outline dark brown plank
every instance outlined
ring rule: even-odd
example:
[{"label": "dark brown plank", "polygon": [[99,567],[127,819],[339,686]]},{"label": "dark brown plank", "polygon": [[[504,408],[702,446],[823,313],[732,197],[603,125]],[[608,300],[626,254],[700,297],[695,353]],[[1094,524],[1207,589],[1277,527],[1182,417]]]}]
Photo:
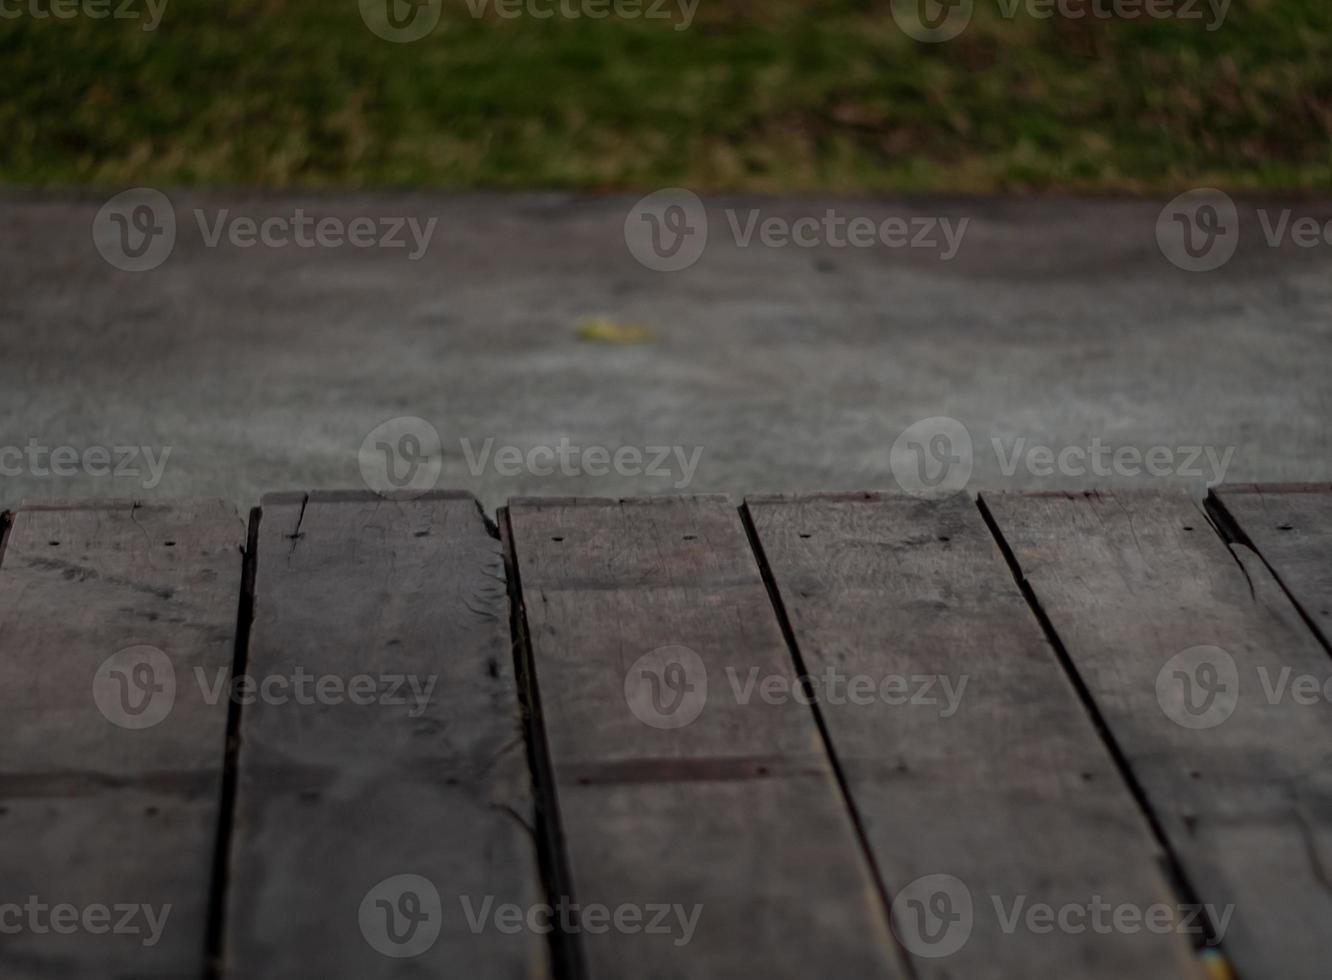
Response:
[{"label": "dark brown plank", "polygon": [[[723,497],[637,500],[512,501],[508,513],[565,844],[571,899],[583,907],[674,908],[665,934],[623,930],[579,933],[588,975],[595,979],[646,975],[662,978],[902,977],[880,898],[810,709],[795,702],[779,707],[732,697],[726,668],[791,681],[795,672],[737,511]],[[675,916],[699,909],[692,936]],[[653,700],[652,681],[667,685]]]},{"label": "dark brown plank", "polygon": [[[92,505],[24,508],[15,514],[0,568],[0,904],[38,902],[93,914],[66,934],[34,931],[51,927],[50,911],[7,913],[0,924],[20,931],[0,935],[0,976],[7,978],[162,977],[201,976],[205,967],[210,885],[222,786],[227,704],[207,701],[193,673],[227,670],[232,662],[246,528],[232,508],[217,501],[154,505],[124,501]],[[99,932],[122,922],[114,906],[139,906],[127,925],[138,932]],[[95,906],[112,907],[105,920]]]},{"label": "dark brown plank", "polygon": [[[506,587],[501,549],[471,496],[443,494],[394,502],[365,494],[266,497],[260,527],[248,674],[256,678],[314,676],[340,679],[345,693],[282,703],[278,696],[243,705],[225,943],[227,976],[268,978],[425,976],[534,977],[548,972],[548,939],[535,931],[503,932],[490,917],[474,930],[466,912],[512,904],[526,910],[542,899],[533,840],[530,780],[513,673]],[[398,910],[425,915],[414,931]]]},{"label": "dark brown plank", "polygon": [[1331,661],[1262,561],[1244,545],[1229,546],[1212,530],[1199,506],[1185,496],[1142,492],[1111,495],[986,496],[983,500],[1107,724],[1197,895],[1205,902],[1235,907],[1223,942],[1241,977],[1316,980],[1327,976],[1326,939],[1332,932],[1332,896],[1326,863],[1332,844],[1332,712],[1324,699],[1296,704],[1288,687],[1280,698],[1269,697],[1264,687],[1278,685],[1285,671],[1327,684]]},{"label": "dark brown plank", "polygon": [[[746,506],[808,674],[813,677],[827,731],[888,892],[902,897],[894,906],[894,926],[922,979],[1082,976],[1083,979],[1200,977],[1190,938],[1178,932],[1050,932],[1007,926],[997,907],[1011,912],[1021,902],[1092,911],[1095,901],[1138,909],[1179,904],[1159,868],[1160,853],[1150,829],[1028,606],[976,506],[966,497],[933,502],[909,497],[857,494],[793,499],[751,497]],[[906,905],[923,889],[945,892],[959,911],[971,902],[971,916],[923,931],[916,911]]]},{"label": "dark brown plank", "polygon": [[1332,485],[1312,485],[1219,487],[1212,492],[1212,502],[1244,539],[1257,550],[1327,645],[1332,647]]}]

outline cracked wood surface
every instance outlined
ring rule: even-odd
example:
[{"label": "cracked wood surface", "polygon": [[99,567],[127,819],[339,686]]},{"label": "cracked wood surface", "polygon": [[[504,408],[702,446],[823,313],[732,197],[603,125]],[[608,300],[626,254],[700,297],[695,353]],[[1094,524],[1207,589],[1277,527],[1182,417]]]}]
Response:
[{"label": "cracked wood surface", "polygon": [[919,980],[998,980],[1015,976],[1102,978],[1202,978],[1188,940],[1176,934],[1006,931],[993,900],[1084,907],[1091,897],[1139,908],[1178,902],[1159,866],[1162,851],[1024,598],[978,508],[964,496],[935,501],[868,493],[794,498],[751,498],[745,503],[804,665],[822,692],[819,708],[887,892],[912,896],[913,883],[950,875],[957,908],[970,896],[974,919],[968,942],[949,956],[937,957],[907,907],[894,924],[908,949],[920,949],[914,965]]},{"label": "cracked wood surface", "polygon": [[206,701],[192,673],[227,670],[232,659],[246,528],[229,504],[207,501],[160,505],[127,501],[90,506],[31,506],[17,511],[2,555],[0,586],[0,905],[35,897],[49,904],[150,904],[164,919],[154,940],[142,915],[131,923],[142,932],[99,935],[83,928],[66,934],[6,930],[0,941],[0,976],[11,979],[100,976],[202,976],[210,885],[221,793],[227,705]]},{"label": "cracked wood surface", "polygon": [[[1218,909],[1234,905],[1223,944],[1240,977],[1321,980],[1327,976],[1326,942],[1332,917],[1328,862],[1332,849],[1332,718],[1325,700],[1300,705],[1291,697],[1290,678],[1307,675],[1324,686],[1332,672],[1332,661],[1263,562],[1249,548],[1221,540],[1198,505],[1183,495],[1138,492],[1109,495],[983,495],[984,503],[1124,757],[1197,897]],[[1283,697],[1268,696],[1286,679]]]},{"label": "cracked wood surface", "polygon": [[[160,936],[0,934],[0,976],[18,978],[201,976],[213,950],[219,977],[656,977],[844,976],[923,980],[1048,976],[1195,977],[1184,944],[1169,937],[992,930],[995,894],[1038,904],[1208,902],[1242,980],[1322,980],[1332,913],[1332,661],[1290,595],[1317,624],[1328,585],[1327,487],[1222,488],[1208,505],[1221,530],[1263,550],[1225,543],[1202,508],[1180,494],[1041,495],[933,502],[865,494],[752,500],[743,514],[726,497],[515,500],[502,518],[507,552],[469,494],[431,493],[409,501],[347,491],[267,496],[246,564],[244,523],[221,503],[29,505],[0,525],[0,901],[172,905]],[[931,872],[964,877],[976,903],[968,940],[951,955],[907,957],[890,936],[885,898]],[[947,718],[908,702],[873,712],[804,699],[796,675],[832,665],[852,675],[949,675],[962,698]],[[557,901],[638,909],[637,929],[583,921],[565,938],[498,922],[497,910]],[[115,724],[160,704],[127,699],[138,662],[106,661],[123,648],[158,648],[175,683],[170,712],[138,729]],[[233,706],[228,698],[233,654],[248,677],[306,681]],[[420,947],[391,942],[438,895]],[[338,678],[333,698],[311,699],[319,676]],[[518,679],[532,709],[525,730]]]},{"label": "cracked wood surface", "polygon": [[1245,539],[1253,545],[1330,649],[1332,645],[1332,484],[1221,487],[1213,491],[1212,498]]},{"label": "cracked wood surface", "polygon": [[[810,708],[794,701],[778,706],[736,698],[727,671],[791,679],[795,672],[738,513],[725,497],[610,500],[514,500],[507,510],[575,900],[579,903],[700,906],[696,932],[685,945],[683,928],[668,934],[584,934],[581,939],[588,977],[597,980],[646,975],[662,978],[839,977],[902,978],[905,974],[887,931],[885,913]],[[674,688],[652,690],[653,679]]]},{"label": "cracked wood surface", "polygon": [[[505,935],[490,922],[472,930],[462,898],[480,911],[488,899],[528,908],[543,899],[532,831],[533,809],[509,635],[509,608],[501,548],[471,495],[434,493],[412,500],[385,500],[370,494],[268,495],[261,516],[248,673],[253,676],[307,674],[375,678],[374,703],[255,703],[242,706],[236,809],[226,921],[226,976],[269,978],[427,976],[539,977],[549,973],[546,938],[525,929]],[[425,879],[441,898],[439,938],[415,959],[382,955],[368,940],[392,928],[404,935],[417,900],[403,904],[399,885],[366,900],[378,884],[401,874]],[[430,889],[406,882],[430,913]]]}]

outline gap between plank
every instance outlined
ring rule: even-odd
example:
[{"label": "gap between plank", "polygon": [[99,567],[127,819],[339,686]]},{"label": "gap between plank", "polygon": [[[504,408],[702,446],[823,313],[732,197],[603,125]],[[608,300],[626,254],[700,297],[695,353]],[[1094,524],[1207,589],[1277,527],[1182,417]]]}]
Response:
[{"label": "gap between plank", "polygon": [[747,502],[742,502],[739,512],[750,546],[776,618],[795,667],[800,685],[812,712],[840,792],[853,826],[862,854],[868,865],[899,963],[906,978],[918,980],[914,962],[901,946],[892,927],[891,902],[883,877],[870,845],[861,816],[855,802],[824,717],[809,679],[809,674],[755,524]]},{"label": "gap between plank", "polygon": [[[1290,588],[1278,570],[1250,538],[1213,490],[1209,490],[1203,505],[1209,520],[1228,547],[1235,545],[1244,547],[1253,552],[1270,572],[1301,617],[1327,652],[1332,656],[1332,637],[1325,635],[1320,625],[1309,612]],[[1260,490],[1253,491],[1261,494]]]},{"label": "gap between plank", "polygon": [[6,511],[0,511],[0,566],[3,566],[3,560],[11,529],[13,516],[12,512]]},{"label": "gap between plank", "polygon": [[[241,705],[238,698],[228,698],[228,708],[222,785],[212,873],[208,924],[206,931],[206,977],[217,980],[223,975],[223,958],[230,849],[238,775],[237,760],[240,739]],[[244,551],[240,594],[238,604],[231,675],[233,679],[244,675],[248,667],[248,645],[254,615],[258,536],[262,512],[258,506],[251,510],[246,545]]]},{"label": "gap between plank", "polygon": [[[1224,948],[1218,939],[1209,910],[1202,902],[1173,849],[1143,787],[1136,777],[1126,756],[1102,715],[1051,620],[1044,610],[983,497],[976,497],[975,502],[1014,579],[1045,635],[1084,709],[1109,752],[1113,763],[1145,818],[1164,859],[1166,877],[1182,903],[1199,909],[1205,934],[1194,945],[1196,950],[1213,949],[1224,954]],[[1233,963],[1228,956],[1233,980],[1243,980],[1234,971]]]},{"label": "gap between plank", "polygon": [[[499,510],[494,531],[502,543],[510,608],[511,643],[517,691],[522,712],[535,814],[538,860],[549,903],[556,906],[563,900],[574,906],[573,883],[561,822],[556,783],[546,738],[534,661],[530,642],[511,521],[507,507]],[[570,933],[557,926],[548,933],[553,980],[585,980],[587,972],[578,930]],[[570,912],[575,928],[578,921],[576,910]]]}]

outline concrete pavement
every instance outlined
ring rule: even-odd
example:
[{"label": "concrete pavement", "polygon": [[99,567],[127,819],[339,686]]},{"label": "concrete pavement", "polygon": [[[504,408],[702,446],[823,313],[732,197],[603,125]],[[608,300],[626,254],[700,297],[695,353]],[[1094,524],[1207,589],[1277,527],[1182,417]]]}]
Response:
[{"label": "concrete pavement", "polygon": [[[708,198],[706,250],[681,272],[648,269],[626,246],[625,221],[639,196],[388,193],[339,195],[166,192],[176,218],[175,246],[156,269],[129,273],[107,261],[107,194],[34,194],[0,193],[0,508],[28,497],[220,495],[247,507],[265,490],[365,486],[366,466],[477,493],[489,509],[517,494],[747,493],[908,487],[945,465],[963,490],[1184,485],[1196,491],[1213,481],[1326,481],[1332,478],[1332,244],[1300,242],[1288,223],[1276,248],[1267,242],[1281,214],[1332,220],[1332,201],[1241,201],[1238,253],[1216,272],[1185,272],[1166,259],[1156,237],[1163,201],[974,199]],[[579,323],[596,316],[647,329],[650,343],[616,344],[580,338]],[[324,228],[374,245],[298,243],[327,218]],[[852,218],[872,221],[871,244],[841,246]],[[287,239],[285,247],[256,243],[247,220]],[[418,259],[407,219],[432,232]],[[943,229],[965,230],[948,260]],[[383,241],[397,221],[404,248]],[[640,251],[651,221],[630,234]]]}]

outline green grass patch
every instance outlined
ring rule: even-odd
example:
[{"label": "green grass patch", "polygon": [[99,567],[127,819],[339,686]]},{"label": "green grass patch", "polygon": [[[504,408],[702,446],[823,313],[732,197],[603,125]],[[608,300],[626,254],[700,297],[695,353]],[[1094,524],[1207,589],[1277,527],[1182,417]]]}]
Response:
[{"label": "green grass patch", "polygon": [[[702,0],[687,31],[663,21],[472,17],[466,0],[446,0],[442,22],[422,41],[390,43],[368,30],[353,0],[173,0],[155,32],[132,20],[0,18],[0,180],[12,185],[200,185],[341,188],[423,185],[451,187],[629,189],[679,185],[702,189],[786,190],[1141,191],[1191,187],[1327,189],[1332,177],[1332,7],[1328,0],[1235,0],[1221,28],[1208,32],[1203,21],[1004,18],[997,0],[981,0],[968,30],[945,44],[922,44],[904,35],[888,13],[889,0]],[[27,0],[7,0],[9,10],[26,10]]]}]

